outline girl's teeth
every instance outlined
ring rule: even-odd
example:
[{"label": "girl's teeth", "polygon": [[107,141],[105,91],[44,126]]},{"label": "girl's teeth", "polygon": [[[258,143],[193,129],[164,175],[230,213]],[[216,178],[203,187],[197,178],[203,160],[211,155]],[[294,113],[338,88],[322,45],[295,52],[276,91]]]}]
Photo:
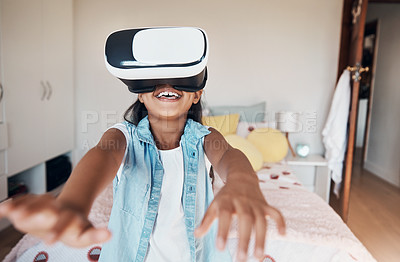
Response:
[{"label": "girl's teeth", "polygon": [[177,93],[173,92],[163,91],[165,92],[161,92],[158,96],[157,94],[157,98],[159,98],[163,96],[170,97],[174,97],[178,98],[180,97]]}]

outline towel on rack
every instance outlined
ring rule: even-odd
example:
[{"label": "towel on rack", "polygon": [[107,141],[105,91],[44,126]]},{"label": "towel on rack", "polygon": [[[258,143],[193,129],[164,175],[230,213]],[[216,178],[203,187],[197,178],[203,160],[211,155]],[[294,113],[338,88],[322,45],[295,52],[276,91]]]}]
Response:
[{"label": "towel on rack", "polygon": [[328,161],[328,167],[331,172],[331,176],[334,182],[334,193],[339,199],[339,192],[342,180],[342,174],[343,162],[346,150],[347,142],[347,126],[349,113],[351,92],[350,81],[350,73],[348,70],[344,70],[339,80],[335,90],[329,114],[324,128],[322,132],[323,139],[323,143],[325,147],[325,157]]}]

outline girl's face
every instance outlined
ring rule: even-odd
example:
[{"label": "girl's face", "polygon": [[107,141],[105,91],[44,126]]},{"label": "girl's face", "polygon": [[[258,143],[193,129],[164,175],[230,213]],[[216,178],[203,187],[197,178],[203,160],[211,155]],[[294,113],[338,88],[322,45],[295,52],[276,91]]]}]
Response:
[{"label": "girl's face", "polygon": [[162,85],[157,85],[155,90],[152,92],[139,94],[138,97],[141,103],[144,103],[148,111],[149,115],[159,118],[164,118],[173,119],[180,118],[186,115],[191,106],[198,103],[202,94],[203,90],[200,90],[196,92],[190,92],[180,91],[173,88],[173,86],[166,84]]}]

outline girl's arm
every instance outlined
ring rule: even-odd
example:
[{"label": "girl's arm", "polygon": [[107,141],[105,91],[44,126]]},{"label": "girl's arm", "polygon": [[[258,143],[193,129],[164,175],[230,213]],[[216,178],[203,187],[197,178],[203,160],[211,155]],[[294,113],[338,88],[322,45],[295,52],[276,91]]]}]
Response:
[{"label": "girl's arm", "polygon": [[267,224],[266,218],[270,217],[276,221],[280,233],[284,235],[285,229],[285,222],[280,212],[273,207],[268,205],[259,187],[259,183],[258,178],[246,156],[239,150],[231,147],[220,133],[214,129],[210,128],[211,133],[205,137],[204,144],[205,152],[215,170],[226,183],[216,196],[207,211],[200,226],[195,231],[196,236],[199,237],[205,234],[211,226],[212,222],[218,218],[217,247],[222,251],[225,247],[226,241],[233,215],[238,216],[238,231],[239,235],[238,256],[239,261],[245,261],[247,256],[248,245],[253,227],[255,232],[255,249],[254,253],[257,258],[263,256]]},{"label": "girl's arm", "polygon": [[103,136],[98,144],[87,153],[81,160],[73,171],[70,177],[66,183],[60,195],[56,198],[49,194],[39,195],[27,195],[14,199],[8,200],[0,204],[0,217],[7,217],[14,225],[19,230],[39,237],[46,240],[49,244],[59,240],[70,246],[78,247],[82,247],[101,242],[107,241],[111,235],[109,231],[105,228],[94,228],[87,218],[92,205],[95,199],[114,178],[122,161],[126,146],[126,140],[122,132],[116,129],[109,129]]}]

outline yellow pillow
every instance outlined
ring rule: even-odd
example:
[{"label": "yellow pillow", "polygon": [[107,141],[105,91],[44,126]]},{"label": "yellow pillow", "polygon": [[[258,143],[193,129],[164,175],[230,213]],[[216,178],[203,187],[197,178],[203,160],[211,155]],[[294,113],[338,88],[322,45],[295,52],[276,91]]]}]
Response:
[{"label": "yellow pillow", "polygon": [[263,157],[261,152],[252,144],[244,138],[237,135],[231,135],[233,134],[225,136],[225,138],[229,144],[233,147],[238,149],[244,153],[250,162],[252,166],[255,171],[260,170],[263,164]]},{"label": "yellow pillow", "polygon": [[235,135],[238,124],[240,115],[238,114],[228,114],[230,115],[210,116],[205,116],[201,119],[204,125],[212,127],[219,131],[222,135],[233,134]]},{"label": "yellow pillow", "polygon": [[250,142],[262,153],[264,162],[277,162],[283,159],[286,155],[288,151],[288,145],[286,137],[278,130],[271,128],[261,128],[253,130],[248,136],[247,139]]}]

